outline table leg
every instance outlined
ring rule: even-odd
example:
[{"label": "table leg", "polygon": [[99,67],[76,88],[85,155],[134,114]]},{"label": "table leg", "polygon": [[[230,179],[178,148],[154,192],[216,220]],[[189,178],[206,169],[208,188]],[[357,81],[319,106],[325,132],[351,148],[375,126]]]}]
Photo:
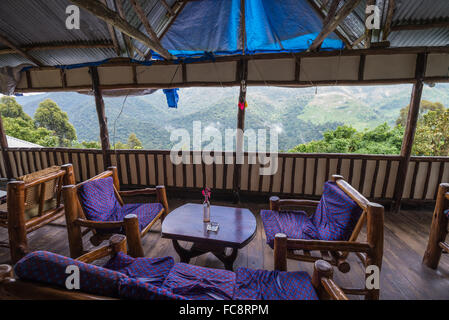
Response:
[{"label": "table leg", "polygon": [[180,257],[181,262],[185,263],[189,263],[190,259],[199,255],[204,254],[204,252],[199,250],[195,249],[194,244],[190,250],[185,249],[179,244],[177,240],[172,240],[173,246],[175,250],[178,254]]},{"label": "table leg", "polygon": [[223,251],[219,252],[212,252],[224,265],[226,270],[233,271],[233,264],[237,257],[238,253],[238,249],[234,248],[230,249],[232,250],[230,254],[228,255],[227,256],[224,248]]}]

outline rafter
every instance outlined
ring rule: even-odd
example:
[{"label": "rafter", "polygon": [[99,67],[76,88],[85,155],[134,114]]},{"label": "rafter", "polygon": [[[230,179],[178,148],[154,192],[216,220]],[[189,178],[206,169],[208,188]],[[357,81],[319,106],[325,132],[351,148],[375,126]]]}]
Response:
[{"label": "rafter", "polygon": [[183,1],[178,7],[175,14],[171,19],[164,29],[159,37],[159,40],[163,40],[162,39],[171,26],[175,21],[179,15],[186,5],[187,3],[187,1]]},{"label": "rafter", "polygon": [[309,48],[309,51],[315,51],[323,42],[329,34],[333,32],[344,19],[354,10],[361,0],[347,0],[344,4],[339,11],[335,14],[334,18],[330,20],[328,24],[324,25],[322,30]]},{"label": "rafter", "polygon": [[102,4],[102,3],[95,0],[69,0],[74,4],[88,11],[94,15],[110,24],[125,34],[141,42],[151,49],[155,51],[159,54],[166,59],[175,59],[168,51],[163,48],[157,43],[152,40],[143,33],[131,25],[117,13]]},{"label": "rafter", "polygon": [[397,24],[391,27],[391,31],[415,30],[423,30],[435,28],[449,28],[449,21],[426,21],[422,23],[403,23]]},{"label": "rafter", "polygon": [[[123,39],[128,52],[128,55],[130,58],[134,58],[134,53],[136,52],[134,46],[130,37],[126,34],[122,32]],[[124,13],[122,0],[115,0],[116,10],[121,18],[126,21],[126,18]]]},{"label": "rafter", "polygon": [[169,12],[170,16],[174,16],[175,14],[173,10],[167,3],[165,0],[160,0],[160,1],[164,7],[165,7],[168,12]]},{"label": "rafter", "polygon": [[[109,33],[115,49],[117,56],[120,56],[121,52],[120,47],[118,43],[117,37],[113,26],[107,23],[106,23],[108,30]],[[106,6],[108,6],[106,0],[99,0]]]},{"label": "rafter", "polygon": [[159,40],[156,33],[154,31],[149,22],[143,9],[137,0],[130,0],[130,2],[133,8],[143,25],[145,29],[151,38],[160,45]]},{"label": "rafter", "polygon": [[17,46],[13,43],[5,36],[2,34],[0,34],[0,42],[5,44],[5,45],[9,47],[17,53],[31,62],[37,65],[38,66],[43,66],[42,62],[40,62],[40,61],[21,49],[21,48]]},{"label": "rafter", "polygon": [[[366,26],[366,22],[368,18],[369,14],[365,12],[365,48],[369,49],[370,48],[372,39],[373,31],[372,29],[368,29]],[[376,4],[376,0],[368,0],[367,2],[367,6],[375,5]]]},{"label": "rafter", "polygon": [[[108,41],[109,42],[99,41],[76,41],[78,42],[60,43],[57,44],[53,43],[43,43],[24,46],[21,46],[20,49],[25,52],[28,53],[32,51],[44,51],[48,50],[69,49],[76,49],[95,48],[99,49],[104,48],[114,48],[114,45]],[[0,49],[0,55],[10,54],[18,52],[13,49]]]},{"label": "rafter", "polygon": [[385,41],[387,40],[389,35],[391,31],[391,27],[394,14],[395,6],[395,0],[389,0],[388,7],[388,11],[386,20],[384,28],[383,33],[382,39]]}]

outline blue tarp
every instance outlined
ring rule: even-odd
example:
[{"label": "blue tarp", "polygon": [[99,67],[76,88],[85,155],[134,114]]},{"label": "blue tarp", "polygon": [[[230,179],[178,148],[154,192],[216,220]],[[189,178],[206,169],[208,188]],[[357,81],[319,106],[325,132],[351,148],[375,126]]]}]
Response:
[{"label": "blue tarp", "polygon": [[[188,2],[161,41],[162,45],[175,56],[182,57],[188,57],[208,55],[221,55],[242,54],[242,10],[240,0],[203,0]],[[322,22],[307,0],[245,0],[245,54],[252,54],[266,52],[299,52],[307,50],[310,45],[322,29]],[[334,50],[343,48],[344,44],[335,34],[331,34],[322,44],[321,50]]]},{"label": "blue tarp", "polygon": [[177,108],[177,105],[179,98],[177,91],[179,90],[179,88],[176,88],[172,89],[163,89],[163,93],[166,95],[167,103],[169,108]]}]

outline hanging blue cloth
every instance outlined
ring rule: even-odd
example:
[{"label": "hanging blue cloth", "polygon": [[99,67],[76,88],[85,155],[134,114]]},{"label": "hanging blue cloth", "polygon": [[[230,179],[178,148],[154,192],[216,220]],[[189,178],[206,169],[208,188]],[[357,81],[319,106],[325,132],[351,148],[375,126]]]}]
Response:
[{"label": "hanging blue cloth", "polygon": [[176,88],[172,89],[163,89],[164,94],[166,95],[167,103],[169,108],[177,108],[177,105],[179,98],[177,91],[179,90],[179,88]]}]

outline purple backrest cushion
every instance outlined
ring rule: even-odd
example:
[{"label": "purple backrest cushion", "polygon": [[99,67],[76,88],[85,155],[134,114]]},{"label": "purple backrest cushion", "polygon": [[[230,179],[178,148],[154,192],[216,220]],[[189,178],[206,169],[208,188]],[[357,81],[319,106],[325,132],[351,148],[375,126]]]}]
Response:
[{"label": "purple backrest cushion", "polygon": [[94,221],[121,221],[120,210],[121,206],[115,195],[113,181],[113,177],[107,177],[105,178],[89,181],[81,185],[78,190],[78,194],[87,219]]},{"label": "purple backrest cushion", "polygon": [[118,297],[118,291],[119,279],[128,277],[124,274],[93,265],[82,262],[50,252],[42,251],[37,251],[28,254],[16,263],[14,268],[15,274],[21,279],[31,281],[41,282],[66,288],[66,280],[73,272],[66,273],[67,266],[75,266],[79,267],[80,291],[88,293],[111,297]]},{"label": "purple backrest cushion", "polygon": [[312,223],[316,226],[318,233],[319,240],[343,241],[348,240],[353,231],[356,224],[361,215],[362,211],[358,204],[347,195],[343,190],[339,188],[337,184],[329,181],[325,183],[323,193],[319,204],[314,215],[311,217]]}]

